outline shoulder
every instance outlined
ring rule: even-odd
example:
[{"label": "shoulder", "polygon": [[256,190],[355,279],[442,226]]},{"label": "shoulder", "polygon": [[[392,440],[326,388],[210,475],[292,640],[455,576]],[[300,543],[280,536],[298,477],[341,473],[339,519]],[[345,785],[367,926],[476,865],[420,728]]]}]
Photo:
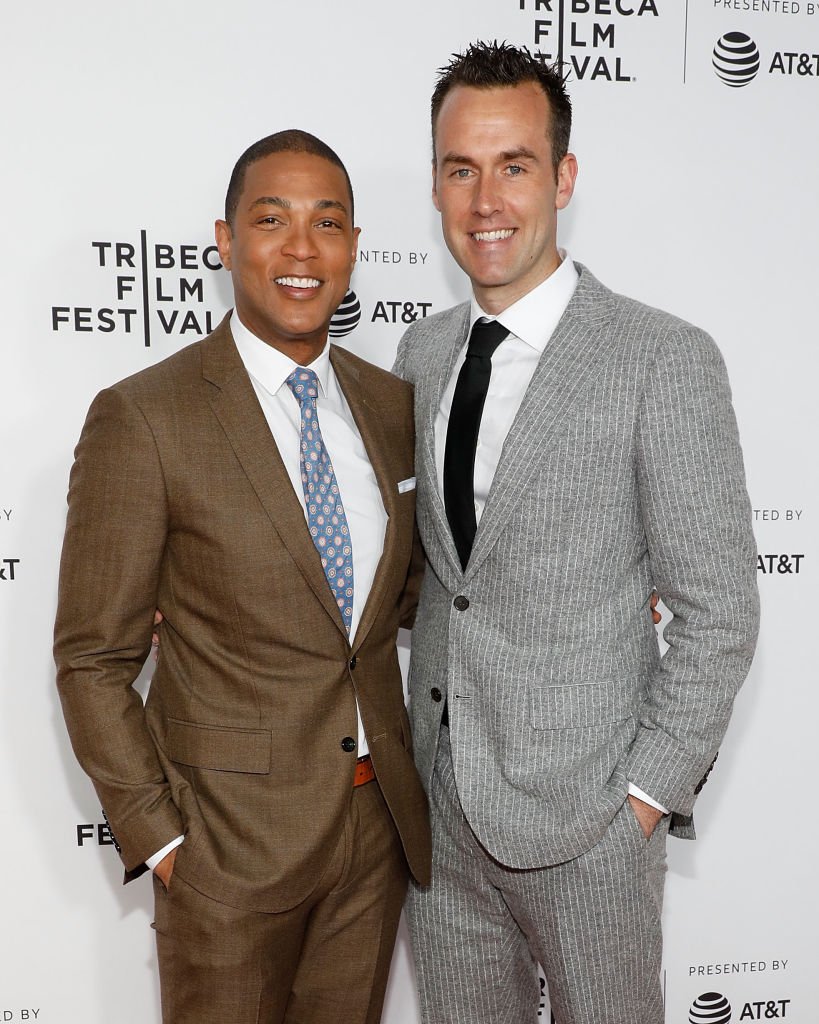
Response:
[{"label": "shoulder", "polygon": [[592,310],[598,310],[608,322],[609,332],[616,337],[621,345],[641,350],[650,358],[671,358],[682,357],[714,363],[722,363],[722,356],[713,338],[704,330],[671,313],[609,289],[596,279],[585,267],[578,265],[580,272],[578,287],[570,307],[573,313],[583,315]]},{"label": "shoulder", "polygon": [[228,376],[243,366],[230,334],[224,322],[212,334],[183,348],[169,356],[113,384],[101,392],[92,403],[92,409],[120,419],[143,419],[152,423],[183,421],[194,403],[201,401],[205,392],[203,388],[206,362],[223,370],[223,376]]},{"label": "shoulder", "polygon": [[401,340],[400,345],[423,345],[426,341],[433,340],[440,342],[441,338],[460,328],[468,316],[470,305],[468,301],[438,312],[416,321],[408,327]]},{"label": "shoulder", "polygon": [[413,381],[423,373],[424,368],[428,365],[431,352],[439,352],[443,345],[454,338],[460,338],[463,334],[469,317],[470,303],[467,301],[416,321],[409,327],[400,340],[393,371],[408,380]]},{"label": "shoulder", "polygon": [[125,396],[129,396],[135,399],[147,396],[159,390],[164,391],[170,387],[177,387],[189,381],[201,380],[202,372],[201,353],[204,339],[184,348],[158,362],[135,373],[112,385],[108,390],[114,390]]},{"label": "shoulder", "polygon": [[413,389],[411,384],[397,376],[392,372],[384,369],[337,345],[331,345],[334,366],[340,364],[357,379],[363,391],[374,404],[384,407],[411,405]]}]

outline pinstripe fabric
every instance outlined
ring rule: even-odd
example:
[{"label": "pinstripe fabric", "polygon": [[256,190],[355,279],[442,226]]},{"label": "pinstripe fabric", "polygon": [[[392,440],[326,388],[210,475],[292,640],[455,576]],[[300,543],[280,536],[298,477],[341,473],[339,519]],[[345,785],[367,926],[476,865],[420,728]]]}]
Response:
[{"label": "pinstripe fabric", "polygon": [[[440,399],[467,333],[468,303],[414,324],[403,337],[394,370],[415,385],[417,520],[428,562],[413,634],[410,692],[416,764],[431,798],[434,847],[432,888],[413,889],[409,904],[425,1024],[501,1024],[534,1020],[537,993],[533,961],[543,963],[559,1024],[659,1024],[660,919],[666,819],[647,846],[625,796],[631,782],[672,811],[671,832],[693,838],[694,790],[715,756],[753,653],[759,618],[753,534],[739,442],[723,360],[710,337],[691,325],[611,292],[581,266],[577,289],[542,356],[508,435],[466,569],[461,570],[437,487],[433,429]],[[674,615],[664,631],[670,649],[661,660],[648,602],[654,586]],[[440,730],[441,694],[448,695],[450,730]]]},{"label": "pinstripe fabric", "polygon": [[558,1024],[662,1024],[660,924],[667,818],[647,843],[628,803],[624,804],[601,840],[582,856],[556,866],[521,871],[505,867],[486,855],[462,814],[452,769],[447,729],[443,729],[430,791],[433,832],[433,883],[428,891],[411,884],[407,908],[418,972],[420,1006],[425,1024],[525,1024],[536,1021],[540,993],[535,960],[543,964],[549,983],[550,1002]]},{"label": "pinstripe fabric", "polygon": [[[754,541],[737,432],[724,365],[715,344],[703,332],[669,315],[613,294],[581,266],[578,288],[544,353],[509,434],[465,572],[461,571],[436,485],[432,428],[440,397],[467,331],[467,304],[412,325],[401,343],[395,370],[415,385],[417,435],[417,518],[428,561],[413,637],[411,685],[415,756],[423,781],[429,787],[443,704],[429,698],[433,687],[448,695],[455,779],[466,817],[484,847],[503,864],[520,869],[572,859],[599,841],[633,783],[675,812],[674,830],[685,834],[696,787],[715,755],[728,721],[734,697],[750,665],[758,623]],[[664,632],[670,648],[661,662],[647,601],[654,585],[675,616]],[[470,602],[462,612],[452,602],[458,594]]]}]

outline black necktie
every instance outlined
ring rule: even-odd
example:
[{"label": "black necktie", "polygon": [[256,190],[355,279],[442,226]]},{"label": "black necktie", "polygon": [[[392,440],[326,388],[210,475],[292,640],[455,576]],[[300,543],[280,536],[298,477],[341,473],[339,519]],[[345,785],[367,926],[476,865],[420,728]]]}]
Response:
[{"label": "black necktie", "polygon": [[460,370],[453,396],[447,433],[444,460],[444,497],[447,516],[461,563],[464,570],[469,559],[477,528],[474,500],[474,469],[476,446],[483,408],[491,375],[491,357],[509,331],[496,321],[479,321],[473,326],[464,363]]}]

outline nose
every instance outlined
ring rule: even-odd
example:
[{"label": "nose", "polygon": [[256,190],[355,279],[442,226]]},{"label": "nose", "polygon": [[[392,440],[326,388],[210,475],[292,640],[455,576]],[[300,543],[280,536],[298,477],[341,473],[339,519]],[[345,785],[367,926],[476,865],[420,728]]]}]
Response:
[{"label": "nose", "polygon": [[319,253],[317,242],[309,224],[304,224],[294,221],[283,240],[282,253],[300,262],[315,258]]},{"label": "nose", "polygon": [[493,177],[482,175],[477,181],[473,197],[473,210],[479,216],[486,218],[490,217],[499,212],[503,209],[503,202],[500,188]]}]

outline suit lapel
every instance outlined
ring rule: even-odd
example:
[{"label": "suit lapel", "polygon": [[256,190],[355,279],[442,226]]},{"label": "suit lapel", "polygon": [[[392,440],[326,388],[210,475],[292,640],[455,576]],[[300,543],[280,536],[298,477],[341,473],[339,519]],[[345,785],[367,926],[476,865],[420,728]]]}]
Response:
[{"label": "suit lapel", "polygon": [[382,552],[368,597],[355,633],[353,649],[359,649],[377,617],[392,579],[396,538],[395,514],[398,491],[395,468],[390,461],[390,452],[380,411],[360,379],[359,369],[344,350],[333,345],[330,351],[330,360],[365,447],[374,472],[388,518]]},{"label": "suit lapel", "polygon": [[213,333],[201,343],[203,376],[212,386],[208,392],[208,400],[251,484],[277,533],[317,598],[346,637],[346,630],[322,569],[320,559],[306,526],[304,511],[295,493],[250,380],[233,341],[226,318]]},{"label": "suit lapel", "polygon": [[420,441],[418,471],[421,505],[429,515],[443,551],[457,574],[461,575],[462,569],[446,514],[444,502],[439,490],[435,456],[435,426],[442,396],[451,377],[458,356],[466,341],[469,321],[470,303],[466,302],[454,308],[451,328],[442,330],[441,344],[434,347],[432,355],[433,363],[430,372],[418,381],[415,394],[417,430]]},{"label": "suit lapel", "polygon": [[558,435],[561,426],[577,408],[588,385],[599,373],[608,352],[607,325],[613,314],[612,294],[583,267],[575,293],[542,355],[505,442],[477,533],[465,576],[470,578],[490,552],[535,469]]}]

